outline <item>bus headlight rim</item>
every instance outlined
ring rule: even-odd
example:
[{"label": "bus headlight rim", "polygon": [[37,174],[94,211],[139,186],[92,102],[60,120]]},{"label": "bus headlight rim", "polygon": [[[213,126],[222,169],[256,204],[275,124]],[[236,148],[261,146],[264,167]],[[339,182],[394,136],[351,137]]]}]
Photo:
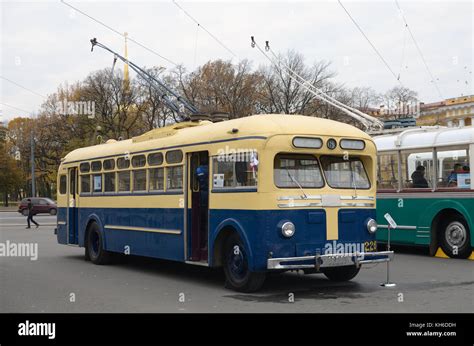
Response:
[{"label": "bus headlight rim", "polygon": [[290,221],[285,221],[281,226],[281,231],[282,235],[286,238],[291,238],[295,233],[295,225]]},{"label": "bus headlight rim", "polygon": [[376,220],[375,220],[371,218],[367,220],[367,228],[368,232],[372,234],[376,233],[378,226]]}]

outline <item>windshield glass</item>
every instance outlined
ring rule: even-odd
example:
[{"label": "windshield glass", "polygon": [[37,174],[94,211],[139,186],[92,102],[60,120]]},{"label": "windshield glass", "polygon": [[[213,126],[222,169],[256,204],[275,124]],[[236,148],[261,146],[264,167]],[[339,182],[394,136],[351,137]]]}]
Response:
[{"label": "windshield glass", "polygon": [[327,183],[333,188],[345,188],[368,189],[370,188],[370,183],[363,164],[359,158],[344,159],[343,157],[327,156],[322,156],[320,159],[321,163]]},{"label": "windshield glass", "polygon": [[303,188],[319,188],[325,185],[324,183],[319,163],[316,157],[312,155],[292,154],[279,154],[275,156],[274,163],[274,177],[275,185],[280,188],[299,188],[298,183]]}]

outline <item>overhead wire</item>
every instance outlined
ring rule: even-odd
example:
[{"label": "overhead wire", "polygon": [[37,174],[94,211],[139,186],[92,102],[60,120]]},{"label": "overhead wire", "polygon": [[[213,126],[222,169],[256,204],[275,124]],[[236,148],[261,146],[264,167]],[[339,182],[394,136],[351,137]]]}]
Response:
[{"label": "overhead wire", "polygon": [[237,58],[237,55],[226,45],[219,39],[200,23],[187,11],[174,0],[173,1],[173,2],[181,11],[204,31],[212,38],[222,47],[234,57]]},{"label": "overhead wire", "polygon": [[425,67],[431,79],[431,81],[434,85],[438,93],[438,94],[441,98],[443,97],[440,89],[433,74],[428,66],[428,65],[421,49],[418,43],[415,38],[413,33],[410,28],[403,12],[397,0],[395,0],[396,6],[397,6],[402,18],[411,37],[411,38],[415,45]]},{"label": "overhead wire", "polygon": [[47,97],[32,90],[16,82],[1,75],[0,74],[0,78],[1,78],[23,89],[33,94],[46,99]]},{"label": "overhead wire", "polygon": [[28,111],[18,107],[14,106],[11,105],[3,102],[0,102],[0,104],[1,104],[10,108],[15,109],[19,111],[24,112],[30,114],[32,113],[32,111]]},{"label": "overhead wire", "polygon": [[392,75],[399,84],[403,85],[388,63],[376,47],[368,37],[357,22],[346,8],[342,3],[340,0],[338,0],[339,5],[340,5],[348,16],[359,31],[367,41],[375,52]]},{"label": "overhead wire", "polygon": [[[90,19],[106,28],[111,31],[119,35],[125,39],[125,35],[117,30],[90,15],[79,9],[66,2],[65,0],[61,0],[62,3],[67,6],[71,8]],[[164,56],[154,50],[134,39],[129,36],[127,36],[127,40],[134,43],[142,48],[155,55],[175,66],[179,66],[179,64]]]}]

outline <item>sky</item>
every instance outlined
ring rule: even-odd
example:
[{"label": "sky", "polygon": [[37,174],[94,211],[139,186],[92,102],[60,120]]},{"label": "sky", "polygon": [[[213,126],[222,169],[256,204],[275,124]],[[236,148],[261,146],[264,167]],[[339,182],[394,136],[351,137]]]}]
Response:
[{"label": "sky", "polygon": [[[252,60],[254,69],[268,62],[264,56],[250,46],[250,36],[255,36],[261,46],[267,39],[275,52],[284,52],[291,49],[303,53],[307,65],[323,60],[331,62],[331,70],[337,73],[335,81],[348,87],[363,86],[382,92],[400,84],[363,36],[337,1],[175,1],[236,55],[230,53],[188,17],[171,1],[65,1],[120,32],[128,32],[129,37],[191,71],[209,60],[218,59],[237,61],[244,59]],[[58,1],[0,1],[0,75],[32,91],[28,91],[0,77],[0,121],[6,122],[16,116],[35,116],[47,95],[55,92],[60,84],[72,84],[83,79],[93,71],[112,66],[113,58],[110,53],[97,49],[91,52],[89,40],[94,37],[118,52],[123,53],[124,41],[122,37]],[[364,1],[340,0],[382,56],[403,85],[418,92],[420,101],[427,103],[474,93],[472,73],[474,60],[473,43],[473,1],[398,1],[403,12],[402,16],[394,0]],[[132,42],[128,42],[129,59],[141,66],[161,66],[172,70],[173,65]],[[441,96],[431,78],[416,47],[404,25],[403,15],[407,21],[429,69],[436,80]]]}]

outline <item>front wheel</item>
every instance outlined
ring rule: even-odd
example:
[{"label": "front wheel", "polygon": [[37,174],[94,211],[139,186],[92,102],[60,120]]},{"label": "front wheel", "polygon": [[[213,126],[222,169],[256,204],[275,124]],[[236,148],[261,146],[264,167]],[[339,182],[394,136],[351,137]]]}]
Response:
[{"label": "front wheel", "polygon": [[89,259],[93,263],[99,265],[110,263],[111,257],[111,253],[105,250],[104,245],[103,239],[98,224],[94,222],[90,225],[87,233],[86,244],[86,260]]},{"label": "front wheel", "polygon": [[52,209],[51,208],[49,212],[51,216],[52,214],[53,216],[57,214],[57,210],[53,208]]},{"label": "front wheel", "polygon": [[249,269],[248,256],[241,240],[239,236],[234,233],[229,237],[225,243],[223,263],[226,280],[226,286],[237,291],[249,293],[259,290],[263,285],[266,275],[265,273],[253,272]]},{"label": "front wheel", "polygon": [[24,216],[28,216],[29,212],[27,209],[23,209],[22,211],[22,215]]},{"label": "front wheel", "polygon": [[341,266],[343,267],[339,267],[327,268],[323,269],[323,273],[324,273],[326,277],[332,281],[341,282],[348,281],[354,278],[358,273],[360,269],[360,267],[352,266]]},{"label": "front wheel", "polygon": [[440,244],[442,249],[449,257],[454,258],[467,258],[471,254],[470,237],[470,233],[469,228],[464,218],[460,216],[456,216],[445,223],[440,237]]}]

